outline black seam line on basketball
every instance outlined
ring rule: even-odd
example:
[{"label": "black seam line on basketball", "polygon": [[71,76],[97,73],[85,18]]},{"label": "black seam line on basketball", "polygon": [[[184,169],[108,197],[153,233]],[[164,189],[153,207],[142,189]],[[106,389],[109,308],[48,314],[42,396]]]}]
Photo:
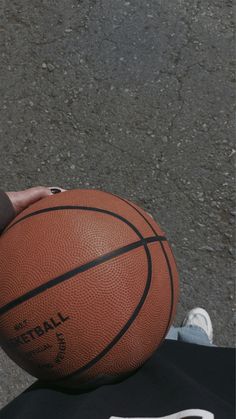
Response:
[{"label": "black seam line on basketball", "polygon": [[[22,221],[34,216],[45,213],[54,211],[67,210],[77,210],[94,211],[104,213],[115,217],[126,223],[128,225],[135,231],[139,238],[142,239],[143,237],[142,235],[136,227],[128,220],[120,215],[108,210],[98,208],[94,207],[80,206],[58,206],[56,207],[50,207],[39,210],[29,214],[21,218],[11,225],[5,230],[3,234],[8,231],[14,226]],[[159,236],[157,237],[161,237],[163,236]]]},{"label": "black seam line on basketball", "polygon": [[155,230],[146,217],[133,205],[125,199],[120,197],[120,196],[114,194],[109,192],[105,192],[107,193],[114,196],[120,200],[124,201],[124,202],[130,206],[137,212],[138,212],[150,227],[155,235],[158,236],[159,236],[156,232]]},{"label": "black seam line on basketball", "polygon": [[145,301],[149,291],[151,283],[152,273],[152,264],[150,252],[147,245],[147,240],[143,243],[147,255],[148,267],[148,273],[145,288],[141,298],[133,313],[129,319],[123,327],[119,332],[107,346],[95,357],[91,360],[85,365],[77,370],[67,375],[52,381],[59,382],[69,378],[74,376],[78,377],[77,376],[83,373],[94,365],[104,357],[112,348],[122,337],[129,328],[137,316],[143,305]]},{"label": "black seam line on basketball", "polygon": [[4,314],[8,311],[26,301],[51,288],[63,282],[72,278],[76,275],[85,271],[108,261],[116,257],[129,252],[130,251],[139,247],[144,246],[148,243],[158,242],[167,239],[160,237],[153,236],[155,237],[149,237],[130,244],[117,249],[110,252],[95,259],[69,271],[57,277],[52,279],[45,283],[32,290],[13,300],[0,308],[0,316]]},{"label": "black seam line on basketball", "polygon": [[[161,341],[162,342],[165,337],[165,336],[170,325],[171,317],[172,319],[173,307],[174,306],[173,301],[174,288],[173,283],[173,276],[171,267],[168,256],[167,255],[164,247],[162,243],[160,243],[164,256],[165,257],[169,273],[170,286],[171,292],[171,300],[169,316],[168,323],[162,338]],[[151,228],[154,234],[157,234],[155,230],[143,214],[129,202],[127,200],[120,197],[114,194],[107,192],[107,193],[117,197],[119,199],[125,202],[134,209],[144,218]],[[174,258],[173,253],[171,247],[170,248],[171,253]]]}]

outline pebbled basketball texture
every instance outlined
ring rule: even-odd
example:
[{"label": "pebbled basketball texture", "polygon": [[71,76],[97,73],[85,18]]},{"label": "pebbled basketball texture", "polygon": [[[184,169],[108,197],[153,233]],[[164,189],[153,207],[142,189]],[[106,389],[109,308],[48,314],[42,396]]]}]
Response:
[{"label": "pebbled basketball texture", "polygon": [[32,205],[16,217],[0,237],[0,343],[3,349],[17,364],[35,377],[68,387],[86,388],[118,380],[139,367],[150,357],[164,339],[173,320],[178,297],[178,274],[172,251],[164,233],[156,222],[142,209],[132,202],[104,191],[102,190],[72,190],[45,198]]}]

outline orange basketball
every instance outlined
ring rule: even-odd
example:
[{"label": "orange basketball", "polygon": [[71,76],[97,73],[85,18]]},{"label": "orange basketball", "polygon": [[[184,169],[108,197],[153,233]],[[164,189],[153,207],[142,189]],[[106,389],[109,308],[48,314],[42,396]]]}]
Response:
[{"label": "orange basketball", "polygon": [[119,379],[139,367],[149,358],[164,339],[173,319],[178,297],[178,276],[174,258],[164,232],[148,214],[134,203],[115,195],[98,190],[72,190],[39,200],[16,217],[0,237],[0,343],[5,352],[21,367],[34,376],[44,380],[53,380],[55,384],[73,387],[87,388]]}]

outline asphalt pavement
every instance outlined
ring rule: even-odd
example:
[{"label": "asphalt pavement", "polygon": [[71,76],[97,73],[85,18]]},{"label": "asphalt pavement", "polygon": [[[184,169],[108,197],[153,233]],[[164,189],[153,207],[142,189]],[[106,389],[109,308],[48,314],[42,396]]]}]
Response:
[{"label": "asphalt pavement", "polygon": [[[50,0],[0,2],[0,188],[7,190],[18,190],[37,185],[56,185],[66,188],[96,188],[103,189],[133,200],[153,215],[166,232],[175,254],[179,270],[181,295],[175,324],[179,324],[188,310],[197,306],[206,308],[212,318],[215,345],[231,347],[234,343],[234,290],[235,254],[234,248],[235,196],[234,180],[236,148],[234,140],[233,115],[235,88],[232,2],[216,0],[128,0],[62,0],[58,2]],[[0,357],[0,406],[4,406],[34,380],[14,364],[2,351]]]}]

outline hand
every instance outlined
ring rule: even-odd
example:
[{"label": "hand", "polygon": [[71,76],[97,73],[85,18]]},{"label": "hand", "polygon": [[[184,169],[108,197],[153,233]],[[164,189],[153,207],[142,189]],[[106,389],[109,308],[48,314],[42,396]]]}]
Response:
[{"label": "hand", "polygon": [[47,196],[53,195],[51,189],[57,189],[62,192],[66,191],[64,189],[56,187],[47,187],[37,186],[23,191],[13,192],[6,192],[6,193],[11,201],[15,211],[16,215],[18,215],[18,214],[29,206],[41,199]]}]

